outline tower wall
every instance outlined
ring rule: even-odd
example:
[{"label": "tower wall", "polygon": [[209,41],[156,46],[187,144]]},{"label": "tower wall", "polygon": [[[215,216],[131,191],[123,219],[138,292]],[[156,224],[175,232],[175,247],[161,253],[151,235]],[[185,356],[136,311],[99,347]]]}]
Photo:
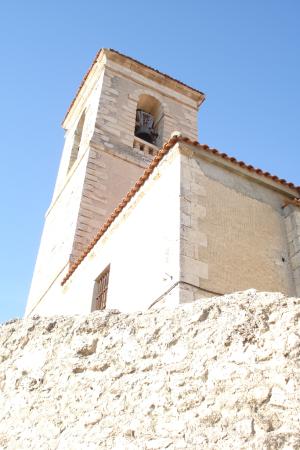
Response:
[{"label": "tower wall", "polygon": [[59,276],[64,268],[68,266],[74,243],[74,236],[77,225],[78,212],[80,206],[82,190],[82,181],[85,176],[85,170],[87,162],[87,151],[69,180],[47,214],[45,219],[45,223],[42,235],[31,286],[26,311],[32,307],[32,305],[41,300],[51,285]]},{"label": "tower wall", "polygon": [[[86,85],[72,112],[65,135],[65,141],[54,191],[51,203],[45,215],[45,222],[26,308],[26,313],[46,295],[52,284],[56,282],[64,268],[68,266],[73,257],[76,244],[75,238],[78,228],[78,221],[80,213],[85,177],[91,149],[89,144],[94,128],[103,81],[104,71],[104,65],[100,64],[92,73],[89,85]],[[70,162],[77,124],[85,110],[85,121],[83,126],[82,135],[77,157],[70,169]]]},{"label": "tower wall", "polygon": [[162,106],[164,123],[163,132],[161,138],[164,143],[175,129],[181,131],[193,139],[197,139],[197,106],[196,102],[164,86],[160,85],[133,71],[111,61],[106,61],[102,87],[93,134],[90,143],[90,151],[88,159],[81,203],[72,254],[72,259],[76,258],[90,241],[104,221],[117,205],[149,164],[153,156],[134,148],[135,135],[134,137],[136,112],[139,96],[145,94],[156,98]]},{"label": "tower wall", "polygon": [[[157,147],[141,142],[135,136],[135,125],[136,111],[141,94],[157,100],[161,107],[162,119],[159,123],[159,144],[163,143],[175,129],[180,131],[193,139],[197,139],[197,111],[201,95],[192,95],[186,87],[181,89],[166,76],[154,74],[147,68],[126,58],[105,50],[101,52],[91,68],[72,105],[64,121],[63,125],[66,131],[65,142],[52,201],[47,212],[26,311],[32,309],[33,305],[41,301],[53,284],[56,283],[62,271],[78,258],[110,214],[149,164],[157,151]],[[135,147],[138,141],[139,148]]]}]

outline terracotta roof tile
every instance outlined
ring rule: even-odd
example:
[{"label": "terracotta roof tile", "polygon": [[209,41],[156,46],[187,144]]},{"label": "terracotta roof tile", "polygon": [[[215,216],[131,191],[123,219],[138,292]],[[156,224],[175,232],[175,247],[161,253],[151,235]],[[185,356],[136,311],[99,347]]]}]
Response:
[{"label": "terracotta roof tile", "polygon": [[283,206],[283,208],[289,205],[292,205],[300,207],[300,198],[296,198],[288,200],[283,204],[282,208]]},{"label": "terracotta roof tile", "polygon": [[[105,222],[90,243],[76,262],[71,265],[68,272],[60,284],[64,285],[87,255],[92,249],[120,213],[126,206],[132,198],[149,177],[162,159],[177,142],[185,142],[207,152],[214,154],[235,164],[257,174],[273,180],[273,181],[291,188],[297,190],[300,196],[300,186],[297,186],[283,179],[280,179],[276,176],[247,164],[245,162],[236,160],[236,158],[228,156],[226,153],[220,153],[216,148],[211,148],[205,144],[201,144],[197,141],[191,141],[188,137],[180,136],[174,136],[169,139],[159,151],[158,153],[132,188],[126,195]],[[295,199],[288,200],[284,206],[291,203],[300,206],[300,198],[293,198]]]}]

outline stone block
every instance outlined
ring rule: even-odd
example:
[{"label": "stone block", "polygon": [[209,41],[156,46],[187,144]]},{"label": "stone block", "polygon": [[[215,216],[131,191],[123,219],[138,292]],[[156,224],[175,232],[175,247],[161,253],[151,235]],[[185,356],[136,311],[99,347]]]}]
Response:
[{"label": "stone block", "polygon": [[208,277],[208,264],[202,261],[186,256],[182,255],[180,260],[181,264],[181,266],[182,274],[186,274],[198,276],[200,278],[207,279]]},{"label": "stone block", "polygon": [[193,193],[197,194],[201,196],[205,196],[206,194],[205,187],[195,182],[191,182],[191,189],[192,193]]},{"label": "stone block", "polygon": [[180,280],[182,281],[190,284],[194,286],[199,286],[199,277],[198,275],[185,271],[182,267],[181,272]]},{"label": "stone block", "polygon": [[300,213],[299,208],[298,206],[297,211],[294,212],[293,216],[294,222],[299,231],[299,236],[300,234]]},{"label": "stone block", "polygon": [[191,215],[193,219],[204,219],[206,216],[206,207],[202,205],[196,204],[192,204],[192,206]]},{"label": "stone block", "polygon": [[193,196],[192,191],[191,193],[190,183],[186,181],[185,181],[181,183],[180,188],[180,196],[184,197],[185,198],[190,201],[192,200]]},{"label": "stone block", "polygon": [[196,241],[197,247],[196,251],[197,259],[201,259],[199,255],[203,253],[203,247],[207,247],[208,245],[208,241],[206,233],[199,231],[198,230],[197,239],[197,243]]},{"label": "stone block", "polygon": [[190,215],[183,212],[182,212],[180,216],[180,221],[181,225],[183,225],[187,227],[191,227],[191,217]]},{"label": "stone block", "polygon": [[300,252],[297,253],[291,257],[291,265],[294,271],[295,270],[297,269],[300,268]]},{"label": "stone block", "polygon": [[194,258],[197,258],[197,246],[195,243],[182,239],[180,247],[180,251],[182,255],[187,256]]},{"label": "stone block", "polygon": [[[196,228],[192,226],[192,228],[184,225],[181,225],[180,234],[181,238],[189,242],[201,245],[206,245],[207,243],[207,237],[205,233],[201,231],[200,232],[200,228]],[[193,221],[192,224],[193,226]]]},{"label": "stone block", "polygon": [[181,197],[180,205],[181,211],[185,214],[191,215],[189,214],[191,214],[192,206],[191,202],[186,198],[185,197]]}]

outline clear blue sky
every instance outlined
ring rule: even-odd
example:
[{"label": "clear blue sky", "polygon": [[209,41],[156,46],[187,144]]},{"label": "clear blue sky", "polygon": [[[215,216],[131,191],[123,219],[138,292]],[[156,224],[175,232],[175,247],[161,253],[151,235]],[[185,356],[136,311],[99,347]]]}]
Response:
[{"label": "clear blue sky", "polygon": [[162,71],[206,93],[206,100],[199,113],[199,140],[231,155],[299,184],[300,107],[300,2],[296,0],[241,0],[129,1],[74,0],[20,1],[11,0],[2,3],[0,14],[0,42],[1,56],[0,87],[1,109],[1,205],[2,217],[0,222],[1,252],[0,322],[23,314],[43,224],[43,217],[51,198],[63,143],[63,133],[60,123],[86,71],[99,48],[111,47]]}]

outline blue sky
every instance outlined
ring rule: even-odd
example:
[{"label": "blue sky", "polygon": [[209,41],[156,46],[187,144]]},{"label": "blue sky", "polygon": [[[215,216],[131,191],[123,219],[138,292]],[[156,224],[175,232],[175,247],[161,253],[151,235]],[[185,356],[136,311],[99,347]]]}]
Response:
[{"label": "blue sky", "polygon": [[1,171],[0,190],[2,213],[0,224],[1,248],[0,271],[1,275],[0,306],[0,321],[23,315],[43,224],[43,216],[50,202],[63,143],[63,133],[60,123],[86,71],[99,48],[111,47],[162,71],[204,92],[207,98],[199,114],[199,141],[296,183],[300,184],[299,166],[300,118],[300,2],[296,0],[257,0],[245,1],[235,0],[135,1],[113,1],[89,0],[85,2],[63,0],[41,1],[28,0],[24,2],[11,0],[2,4],[0,14],[0,38],[1,66],[0,77]]}]

